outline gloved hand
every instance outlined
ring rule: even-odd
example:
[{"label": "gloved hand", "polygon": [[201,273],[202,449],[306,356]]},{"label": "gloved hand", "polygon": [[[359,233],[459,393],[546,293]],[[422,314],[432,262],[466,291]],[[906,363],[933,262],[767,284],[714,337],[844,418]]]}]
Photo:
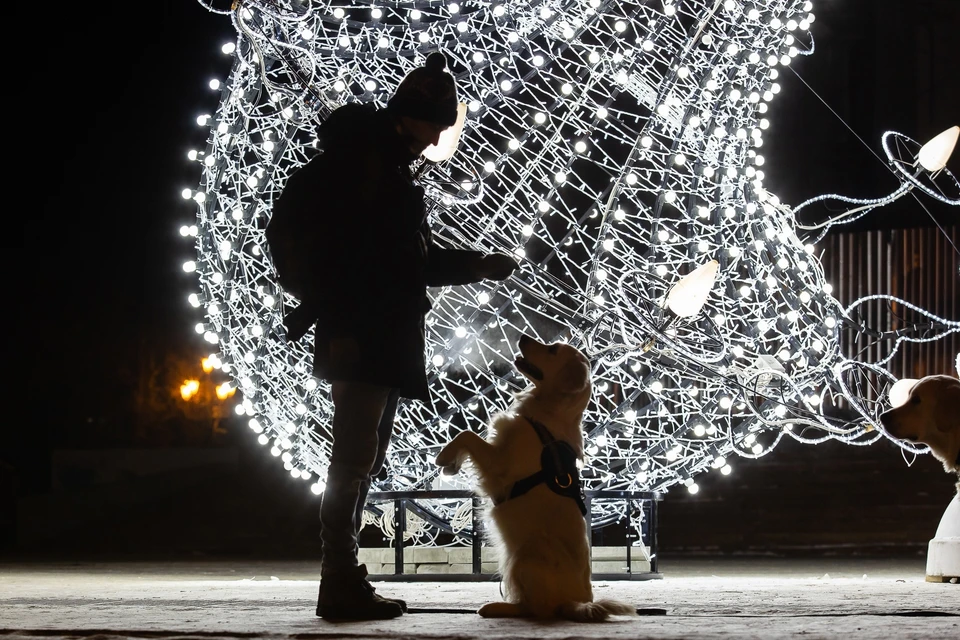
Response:
[{"label": "gloved hand", "polygon": [[481,278],[501,281],[507,278],[519,267],[519,263],[513,258],[504,254],[494,253],[483,256],[478,262],[477,267],[477,275]]}]

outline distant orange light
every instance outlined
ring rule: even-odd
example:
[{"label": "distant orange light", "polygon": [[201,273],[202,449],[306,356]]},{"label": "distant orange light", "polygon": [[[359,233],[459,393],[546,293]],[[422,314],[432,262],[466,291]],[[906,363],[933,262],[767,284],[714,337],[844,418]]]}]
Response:
[{"label": "distant orange light", "polygon": [[184,401],[188,401],[195,395],[196,395],[199,389],[199,380],[185,380],[180,389],[181,396]]},{"label": "distant orange light", "polygon": [[224,400],[234,395],[236,388],[231,387],[229,383],[223,383],[216,387],[216,392],[217,396],[220,400]]},{"label": "distant orange light", "polygon": [[214,367],[210,359],[206,357],[201,360],[202,368],[204,372],[209,373],[214,369]]}]

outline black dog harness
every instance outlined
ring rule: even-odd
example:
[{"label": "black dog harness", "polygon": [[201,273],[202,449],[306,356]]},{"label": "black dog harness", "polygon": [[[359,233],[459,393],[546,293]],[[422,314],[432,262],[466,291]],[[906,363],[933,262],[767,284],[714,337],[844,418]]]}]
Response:
[{"label": "black dog harness", "polygon": [[576,465],[577,454],[569,443],[556,440],[543,424],[524,416],[534,429],[543,445],[541,456],[541,470],[517,482],[513,486],[507,499],[511,499],[523,495],[541,483],[546,484],[550,490],[559,495],[571,498],[575,500],[583,517],[587,514],[579,471]]}]

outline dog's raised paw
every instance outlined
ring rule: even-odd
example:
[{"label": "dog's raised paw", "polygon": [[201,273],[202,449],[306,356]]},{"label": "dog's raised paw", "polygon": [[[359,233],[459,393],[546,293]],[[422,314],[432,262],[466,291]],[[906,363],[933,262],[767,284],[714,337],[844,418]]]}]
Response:
[{"label": "dog's raised paw", "polygon": [[441,469],[441,473],[448,476],[455,475],[460,472],[461,464],[453,450],[448,446],[443,449],[437,457],[435,462]]}]

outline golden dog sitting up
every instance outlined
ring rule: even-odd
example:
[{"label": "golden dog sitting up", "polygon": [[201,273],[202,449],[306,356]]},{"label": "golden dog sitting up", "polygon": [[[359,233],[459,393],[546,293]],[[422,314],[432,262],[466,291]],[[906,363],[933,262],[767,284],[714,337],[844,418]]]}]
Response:
[{"label": "golden dog sitting up", "polygon": [[613,615],[637,615],[634,606],[611,600],[593,600],[589,543],[581,486],[576,463],[583,455],[582,418],[591,396],[590,363],[580,351],[565,343],[544,344],[524,335],[519,341],[520,356],[514,364],[534,386],[518,394],[509,410],[493,418],[486,441],[471,431],[458,434],[439,454],[436,461],[446,475],[456,474],[469,457],[479,481],[479,491],[494,503],[487,517],[493,521],[506,601],[486,604],[477,611],[483,617],[512,617],[561,618],[576,621],[602,621]]}]

